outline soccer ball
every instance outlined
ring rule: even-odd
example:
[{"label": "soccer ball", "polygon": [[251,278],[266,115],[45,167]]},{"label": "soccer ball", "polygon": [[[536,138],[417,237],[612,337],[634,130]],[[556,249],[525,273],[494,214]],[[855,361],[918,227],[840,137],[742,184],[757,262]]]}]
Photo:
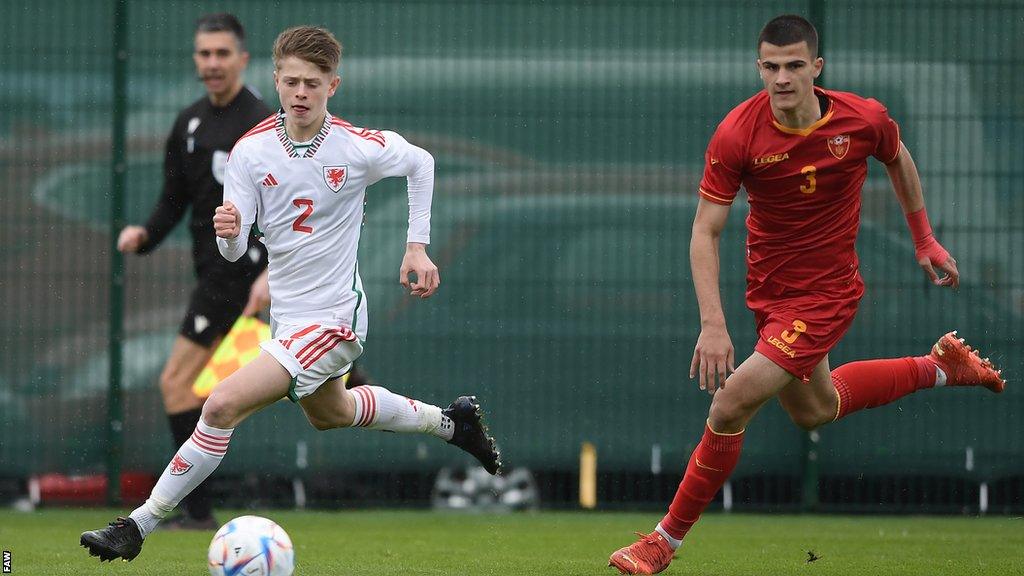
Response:
[{"label": "soccer ball", "polygon": [[210,576],[291,576],[294,568],[294,553],[291,541],[286,532],[272,520],[258,516],[246,515],[234,519],[228,522],[217,531],[209,547],[208,554]]}]

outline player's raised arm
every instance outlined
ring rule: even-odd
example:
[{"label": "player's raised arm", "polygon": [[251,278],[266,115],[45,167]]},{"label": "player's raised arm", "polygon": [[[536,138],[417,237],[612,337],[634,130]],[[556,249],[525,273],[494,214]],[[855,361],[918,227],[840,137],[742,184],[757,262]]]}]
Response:
[{"label": "player's raised arm", "polygon": [[426,253],[426,246],[430,241],[430,218],[434,179],[434,159],[427,151],[409,143],[398,133],[387,131],[381,133],[386,143],[376,161],[374,173],[376,179],[395,176],[406,176],[408,184],[408,197],[409,213],[406,251],[400,270],[400,283],[409,289],[411,295],[426,298],[436,292],[440,283],[439,271]]},{"label": "player's raised arm", "polygon": [[[887,172],[907,220],[915,247],[915,255],[919,264],[934,284],[941,286],[951,286],[955,288],[959,286],[959,274],[955,260],[939,243],[934,236],[926,213],[920,177],[913,159],[907,148],[901,142],[894,159],[886,164]],[[935,268],[944,272],[944,276],[939,278]]]},{"label": "player's raised arm", "polygon": [[219,239],[230,240],[237,239],[241,230],[240,219],[240,214],[236,206],[231,201],[225,201],[222,205],[217,207],[213,219],[212,218],[215,234]]},{"label": "player's raised arm", "polygon": [[251,227],[255,219],[256,205],[256,189],[251,178],[246,172],[244,159],[233,152],[226,169],[224,188],[223,204],[216,209],[213,221],[219,251],[225,259],[234,262],[246,252]]},{"label": "player's raised arm", "polygon": [[727,219],[730,206],[712,202],[702,197],[699,202],[693,225],[690,247],[690,257],[693,282],[700,310],[701,331],[696,344],[689,372],[690,378],[699,377],[700,389],[713,393],[717,386],[724,386],[727,373],[735,370],[734,349],[728,332],[719,289],[719,240]]}]

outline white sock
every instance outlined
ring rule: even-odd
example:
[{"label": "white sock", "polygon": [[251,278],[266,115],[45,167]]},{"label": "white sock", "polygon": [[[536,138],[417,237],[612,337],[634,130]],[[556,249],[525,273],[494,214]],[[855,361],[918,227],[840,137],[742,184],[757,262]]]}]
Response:
[{"label": "white sock", "polygon": [[936,378],[934,386],[939,387],[946,385],[947,377],[945,373],[941,368],[936,365]]},{"label": "white sock", "polygon": [[395,432],[424,433],[433,435],[447,441],[451,439],[454,431],[454,425],[450,418],[442,414],[439,407],[393,393],[381,386],[359,386],[351,389],[356,405],[353,427],[358,427]]},{"label": "white sock", "polygon": [[200,418],[193,435],[182,445],[161,476],[146,502],[131,513],[130,517],[137,523],[144,538],[153,531],[159,522],[186,496],[215,470],[222,460],[226,452],[233,429],[220,429],[209,426]]},{"label": "white sock", "polygon": [[674,538],[665,531],[659,523],[656,527],[656,531],[666,540],[673,549],[678,549],[681,545],[682,541]]}]

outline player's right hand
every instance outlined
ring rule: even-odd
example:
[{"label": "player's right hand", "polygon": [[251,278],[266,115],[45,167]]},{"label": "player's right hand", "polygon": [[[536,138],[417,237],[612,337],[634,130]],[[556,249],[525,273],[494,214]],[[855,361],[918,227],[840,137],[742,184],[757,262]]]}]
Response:
[{"label": "player's right hand", "polygon": [[117,251],[124,253],[136,253],[148,239],[148,233],[144,227],[140,226],[131,225],[125,227],[120,233],[117,242]]},{"label": "player's right hand", "polygon": [[229,239],[237,237],[240,232],[240,213],[233,203],[229,201],[225,201],[222,206],[217,207],[213,219],[214,230],[217,237]]},{"label": "player's right hand", "polygon": [[734,348],[725,326],[718,328],[702,328],[696,344],[690,368],[689,375],[691,379],[698,377],[700,390],[705,390],[710,394],[714,394],[717,388],[724,388],[728,374],[735,371],[734,358]]}]

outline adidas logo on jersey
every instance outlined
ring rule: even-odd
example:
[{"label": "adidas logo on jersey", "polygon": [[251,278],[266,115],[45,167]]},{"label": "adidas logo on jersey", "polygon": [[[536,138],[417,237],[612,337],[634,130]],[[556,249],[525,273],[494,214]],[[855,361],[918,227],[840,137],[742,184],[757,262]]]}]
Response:
[{"label": "adidas logo on jersey", "polygon": [[262,182],[263,186],[268,188],[271,187],[278,186],[278,182],[272,173],[268,173]]}]

